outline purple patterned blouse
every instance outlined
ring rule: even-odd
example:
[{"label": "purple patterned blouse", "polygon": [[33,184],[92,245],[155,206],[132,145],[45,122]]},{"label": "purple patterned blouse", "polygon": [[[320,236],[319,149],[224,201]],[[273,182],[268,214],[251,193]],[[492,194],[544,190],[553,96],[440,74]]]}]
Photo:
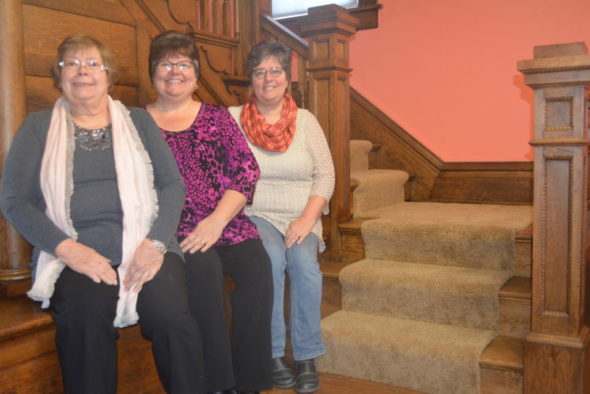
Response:
[{"label": "purple patterned blouse", "polygon": [[[243,135],[234,120],[225,107],[203,103],[191,127],[185,131],[173,132],[161,130],[162,135],[167,142],[175,158],[186,187],[186,198],[177,232],[178,236],[187,237],[198,222],[211,214],[227,189],[238,191],[247,197],[247,204],[251,204],[256,184],[260,174],[258,165]],[[216,245],[233,245],[249,239],[259,238],[257,228],[241,210],[227,225]]]}]

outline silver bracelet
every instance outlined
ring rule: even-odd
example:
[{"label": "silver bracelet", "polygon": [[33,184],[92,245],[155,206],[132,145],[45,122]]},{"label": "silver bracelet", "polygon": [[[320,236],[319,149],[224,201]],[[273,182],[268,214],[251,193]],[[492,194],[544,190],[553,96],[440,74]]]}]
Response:
[{"label": "silver bracelet", "polygon": [[165,255],[166,254],[168,250],[164,243],[158,240],[154,239],[150,239],[150,241],[157,250],[163,255]]}]

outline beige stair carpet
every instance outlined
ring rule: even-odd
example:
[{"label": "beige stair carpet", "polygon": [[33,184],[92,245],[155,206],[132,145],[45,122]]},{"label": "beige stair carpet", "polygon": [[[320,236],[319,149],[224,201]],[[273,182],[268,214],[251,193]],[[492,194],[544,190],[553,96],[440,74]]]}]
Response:
[{"label": "beige stair carpet", "polygon": [[404,201],[404,186],[408,180],[409,176],[406,172],[397,170],[381,169],[351,171],[351,182],[358,184],[357,188],[353,192],[353,216],[356,218],[367,218],[372,217],[369,213],[377,208],[390,206]]},{"label": "beige stair carpet", "polygon": [[454,326],[400,319],[393,317],[346,311],[342,310],[322,319],[322,327],[328,352],[318,360],[318,369],[355,378],[369,380],[408,388],[428,393],[460,394],[477,392],[479,384],[478,362],[481,352],[494,336],[492,331],[478,330]]},{"label": "beige stair carpet", "polygon": [[460,267],[451,267],[381,260],[366,259],[342,269],[339,277],[342,287],[342,308],[351,311],[395,316],[401,318],[448,324],[453,324],[471,328],[497,330],[499,326],[499,305],[498,292],[500,288],[511,276],[511,272],[507,271],[484,270]]},{"label": "beige stair carpet", "polygon": [[510,206],[474,204],[416,203],[401,203],[373,213],[380,215],[378,219],[365,221],[361,228],[367,258],[392,260],[499,270],[514,270],[514,234],[527,227],[532,222],[532,208],[528,206]]},{"label": "beige stair carpet", "polygon": [[366,259],[346,267],[341,274],[343,306],[341,311],[325,318],[322,323],[328,353],[317,361],[322,371],[356,377],[430,393],[479,393],[479,357],[498,329],[498,290],[513,273],[515,255],[515,233],[531,225],[532,209],[526,206],[511,206],[427,203],[401,203],[378,210],[379,218],[363,222],[362,231],[366,252]]},{"label": "beige stair carpet", "polygon": [[373,145],[370,141],[364,140],[350,140],[350,172],[368,170],[369,168],[369,152],[373,149]]}]

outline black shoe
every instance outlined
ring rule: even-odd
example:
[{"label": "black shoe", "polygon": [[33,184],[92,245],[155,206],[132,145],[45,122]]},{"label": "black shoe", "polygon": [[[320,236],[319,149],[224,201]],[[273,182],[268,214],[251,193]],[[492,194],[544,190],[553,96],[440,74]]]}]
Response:
[{"label": "black shoe", "polygon": [[283,357],[272,358],[272,383],[274,387],[282,389],[290,388],[294,386],[296,382],[295,378],[290,368]]},{"label": "black shoe", "polygon": [[209,392],[206,394],[237,394],[234,388],[225,390],[221,391]]},{"label": "black shoe", "polygon": [[297,378],[296,379],[296,386],[295,388],[297,393],[312,393],[318,390],[319,386],[319,377],[315,367],[314,359],[310,359],[308,360],[296,361]]}]

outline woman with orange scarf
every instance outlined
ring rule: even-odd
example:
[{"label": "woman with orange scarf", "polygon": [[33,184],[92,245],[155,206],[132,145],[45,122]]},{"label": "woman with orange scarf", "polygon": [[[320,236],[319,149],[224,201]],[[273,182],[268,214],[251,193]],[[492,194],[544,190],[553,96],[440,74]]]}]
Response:
[{"label": "woman with orange scarf", "polygon": [[[313,359],[325,353],[320,329],[320,311],[322,288],[322,276],[317,259],[317,252],[325,248],[322,238],[321,216],[327,209],[334,187],[334,170],[329,149],[323,132],[316,118],[307,110],[298,108],[290,95],[286,93],[289,81],[291,56],[289,48],[278,42],[264,41],[254,46],[248,56],[248,73],[254,94],[244,106],[230,108],[230,112],[239,122],[259,165],[261,174],[257,186],[252,205],[246,208],[246,212],[257,227],[273,265],[274,297],[272,320],[273,386],[280,388],[295,387],[298,393],[310,393],[318,390],[319,382]],[[286,335],[283,305],[285,271],[290,278],[290,331],[293,354],[296,364],[297,378],[293,374],[284,359]]]}]

